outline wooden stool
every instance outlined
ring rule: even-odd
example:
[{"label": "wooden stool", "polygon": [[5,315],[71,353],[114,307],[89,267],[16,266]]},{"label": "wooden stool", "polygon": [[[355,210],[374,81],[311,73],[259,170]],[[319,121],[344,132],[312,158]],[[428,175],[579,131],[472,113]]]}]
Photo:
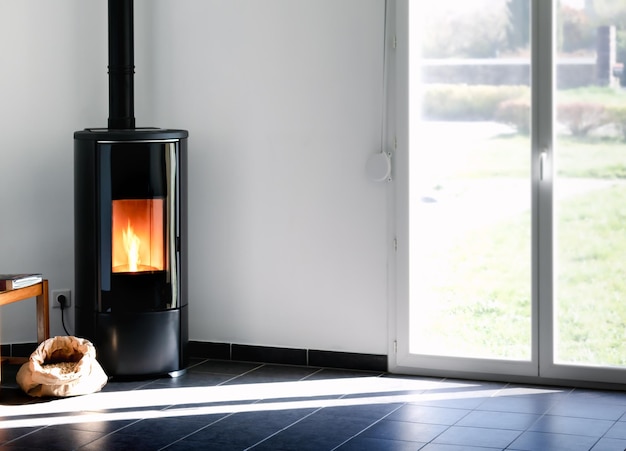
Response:
[{"label": "wooden stool", "polygon": [[[49,338],[50,334],[49,327],[49,303],[48,280],[44,279],[42,282],[26,287],[13,290],[5,291],[0,292],[0,306],[17,302],[34,297],[36,297],[37,336],[38,344]],[[16,359],[8,358],[9,361],[14,360],[17,362],[25,359]],[[0,364],[2,360],[0,356]]]}]

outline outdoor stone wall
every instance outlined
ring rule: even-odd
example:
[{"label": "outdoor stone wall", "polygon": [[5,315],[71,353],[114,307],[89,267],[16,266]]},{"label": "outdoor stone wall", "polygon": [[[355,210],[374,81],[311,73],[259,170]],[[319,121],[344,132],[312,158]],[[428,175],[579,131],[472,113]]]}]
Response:
[{"label": "outdoor stone wall", "polygon": [[[516,61],[512,60],[495,63],[494,60],[461,60],[454,62],[443,60],[439,62],[430,62],[424,65],[422,71],[423,83],[486,85],[530,85],[530,64],[524,61]],[[578,59],[559,64],[557,70],[557,89],[567,89],[592,85],[601,84],[596,78],[596,65],[594,59]]]}]

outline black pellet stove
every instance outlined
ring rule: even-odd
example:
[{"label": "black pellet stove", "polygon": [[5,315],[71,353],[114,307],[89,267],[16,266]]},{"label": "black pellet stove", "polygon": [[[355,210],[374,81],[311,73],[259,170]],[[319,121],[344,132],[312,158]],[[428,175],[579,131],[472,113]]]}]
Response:
[{"label": "black pellet stove", "polygon": [[109,127],[85,129],[74,133],[75,253],[75,315],[76,335],[89,339],[96,347],[98,359],[110,376],[143,376],[165,374],[175,376],[183,373],[187,363],[188,326],[187,261],[187,130],[135,128],[133,89],[134,67],[133,42],[133,0],[108,0],[109,62]]}]

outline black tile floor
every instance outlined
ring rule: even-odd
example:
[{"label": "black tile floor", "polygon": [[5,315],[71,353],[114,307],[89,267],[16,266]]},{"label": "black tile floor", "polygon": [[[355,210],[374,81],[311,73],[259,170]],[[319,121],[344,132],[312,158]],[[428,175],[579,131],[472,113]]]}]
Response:
[{"label": "black tile floor", "polygon": [[626,393],[417,377],[317,368],[212,360],[193,360],[186,374],[176,379],[162,378],[138,381],[110,381],[100,393],[65,399],[33,399],[24,394],[15,383],[16,365],[3,365],[0,389],[0,450],[134,450],[328,450],[425,450],[429,451],[484,450],[530,450],[535,451],[626,450]]}]

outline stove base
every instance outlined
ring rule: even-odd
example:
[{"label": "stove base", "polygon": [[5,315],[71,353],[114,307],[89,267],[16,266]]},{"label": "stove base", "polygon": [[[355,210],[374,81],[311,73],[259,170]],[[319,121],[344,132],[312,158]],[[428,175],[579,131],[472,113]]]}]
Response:
[{"label": "stove base", "polygon": [[183,345],[187,341],[182,332],[187,328],[181,327],[186,321],[187,308],[184,306],[180,309],[152,312],[128,312],[115,314],[109,313],[98,313],[96,319],[96,341],[97,358],[109,376],[138,376],[161,375],[183,371],[186,365],[186,352]]}]

